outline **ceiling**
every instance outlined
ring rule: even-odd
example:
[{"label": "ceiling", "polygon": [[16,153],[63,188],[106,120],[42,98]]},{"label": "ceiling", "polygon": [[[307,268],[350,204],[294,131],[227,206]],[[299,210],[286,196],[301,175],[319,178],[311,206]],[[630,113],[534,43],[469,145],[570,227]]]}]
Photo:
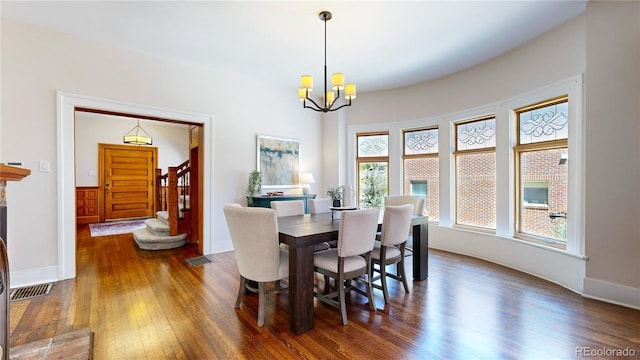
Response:
[{"label": "ceiling", "polygon": [[587,0],[561,1],[538,1],[290,1],[281,2],[269,1],[176,1],[152,2],[148,1],[70,2],[55,1],[37,2],[0,1],[0,10],[3,18],[9,18],[189,64],[226,71],[234,71],[270,83],[275,87],[291,88],[292,94],[296,94],[301,74],[314,75],[316,89],[322,88],[324,27],[317,14],[323,10],[331,11],[334,18],[327,23],[327,72],[344,72],[347,83],[356,82],[359,93],[393,88],[435,79],[481,63],[515,48],[549,30],[561,25],[584,11]]}]

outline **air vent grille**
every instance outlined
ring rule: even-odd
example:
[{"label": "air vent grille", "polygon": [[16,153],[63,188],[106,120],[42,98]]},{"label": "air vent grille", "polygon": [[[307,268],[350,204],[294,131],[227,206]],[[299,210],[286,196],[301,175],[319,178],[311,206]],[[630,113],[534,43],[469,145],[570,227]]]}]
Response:
[{"label": "air vent grille", "polygon": [[51,282],[47,284],[42,284],[30,286],[25,287],[11,290],[10,295],[10,301],[14,301],[23,300],[39,296],[49,295],[53,285]]},{"label": "air vent grille", "polygon": [[187,259],[185,260],[192,266],[196,266],[201,265],[212,262],[208,257],[204,256],[198,256],[200,257],[196,257]]}]

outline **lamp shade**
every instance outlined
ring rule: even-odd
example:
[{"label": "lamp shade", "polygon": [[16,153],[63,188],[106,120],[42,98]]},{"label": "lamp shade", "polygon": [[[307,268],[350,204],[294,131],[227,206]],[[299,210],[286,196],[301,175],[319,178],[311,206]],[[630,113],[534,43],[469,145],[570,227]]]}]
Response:
[{"label": "lamp shade", "polygon": [[123,142],[127,144],[144,145],[152,145],[153,141],[152,137],[140,126],[140,122],[138,119],[137,125],[126,134],[123,137]]},{"label": "lamp shade", "polygon": [[347,84],[345,88],[345,98],[348,100],[352,100],[356,98],[356,85],[354,84]]},{"label": "lamp shade", "polygon": [[300,88],[305,89],[311,91],[313,87],[313,77],[310,75],[302,75],[301,78],[301,83]]},{"label": "lamp shade", "polygon": [[327,91],[326,96],[326,106],[329,107],[332,105],[335,99],[335,93],[332,91]]},{"label": "lamp shade", "polygon": [[315,180],[312,174],[310,173],[303,173],[300,176],[300,180],[298,181],[302,184],[311,184],[315,183]]},{"label": "lamp shade", "polygon": [[333,90],[342,90],[344,87],[345,80],[344,79],[344,74],[342,73],[334,73],[332,76],[332,86]]}]

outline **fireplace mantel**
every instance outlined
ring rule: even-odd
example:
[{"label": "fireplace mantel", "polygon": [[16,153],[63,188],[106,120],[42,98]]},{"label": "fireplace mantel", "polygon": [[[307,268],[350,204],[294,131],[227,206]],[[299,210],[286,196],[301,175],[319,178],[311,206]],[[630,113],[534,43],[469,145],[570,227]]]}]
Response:
[{"label": "fireplace mantel", "polygon": [[31,170],[17,167],[0,164],[0,181],[20,181],[25,177],[31,174]]}]

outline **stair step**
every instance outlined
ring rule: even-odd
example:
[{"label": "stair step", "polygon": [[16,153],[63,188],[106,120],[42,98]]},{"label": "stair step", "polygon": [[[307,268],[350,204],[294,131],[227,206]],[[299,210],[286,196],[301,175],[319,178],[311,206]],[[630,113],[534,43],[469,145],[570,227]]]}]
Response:
[{"label": "stair step", "polygon": [[169,235],[170,231],[169,225],[165,222],[156,218],[153,218],[145,220],[145,224],[150,231],[155,235],[161,236],[165,236]]},{"label": "stair step", "polygon": [[156,218],[162,221],[166,224],[168,224],[168,217],[169,219],[168,211],[157,211],[156,214]]},{"label": "stair step", "polygon": [[136,243],[141,249],[150,250],[160,250],[176,248],[186,244],[186,233],[180,234],[173,236],[166,235],[160,236],[155,234],[148,228],[141,228],[133,230],[133,237]]}]

